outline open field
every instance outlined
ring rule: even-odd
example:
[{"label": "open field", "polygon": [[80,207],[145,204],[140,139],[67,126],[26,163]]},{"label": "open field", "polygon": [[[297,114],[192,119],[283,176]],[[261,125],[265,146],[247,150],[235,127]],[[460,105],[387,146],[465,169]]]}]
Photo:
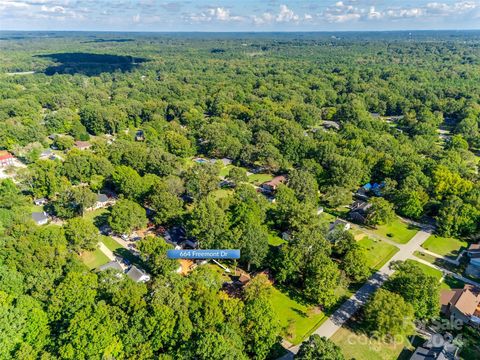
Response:
[{"label": "open field", "polygon": [[396,218],[392,223],[378,226],[376,229],[370,229],[372,231],[380,236],[387,237],[396,242],[401,244],[405,244],[415,235],[418,230],[418,228],[413,227],[398,218]]},{"label": "open field", "polygon": [[294,300],[285,293],[274,287],[270,299],[275,310],[279,316],[282,328],[282,336],[286,338],[290,343],[296,344],[300,343],[305,338],[309,336],[320,324],[327,317],[318,309],[304,305]]},{"label": "open field", "polygon": [[458,239],[441,237],[436,235],[431,235],[423,245],[421,246],[425,249],[440,255],[455,258],[459,255],[461,251],[467,248],[468,244],[467,242]]},{"label": "open field", "polygon": [[373,239],[368,237],[364,237],[358,241],[359,245],[367,250],[367,259],[369,267],[373,270],[377,270],[381,268],[393,255],[399,251],[398,248],[384,241]]}]

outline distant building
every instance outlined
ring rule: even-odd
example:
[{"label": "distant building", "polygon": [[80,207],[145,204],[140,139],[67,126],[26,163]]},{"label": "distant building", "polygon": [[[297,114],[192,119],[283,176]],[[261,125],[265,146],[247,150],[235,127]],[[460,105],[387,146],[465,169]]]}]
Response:
[{"label": "distant building", "polygon": [[339,123],[334,121],[330,121],[324,120],[321,125],[325,129],[331,129],[340,130],[340,125]]},{"label": "distant building", "polygon": [[14,163],[14,156],[8,152],[3,150],[1,150],[0,153],[0,167],[4,167],[13,165]]},{"label": "distant building", "polygon": [[337,228],[341,228],[342,230],[347,231],[351,228],[351,224],[350,223],[346,221],[341,219],[338,219],[334,221],[336,222],[331,223],[329,230],[329,232],[330,232]]},{"label": "distant building", "polygon": [[34,203],[36,206],[40,206],[44,205],[49,201],[45,198],[37,198],[39,199],[34,199]]},{"label": "distant building", "polygon": [[128,271],[126,272],[127,276],[135,282],[137,283],[142,282],[146,282],[150,280],[151,279],[150,275],[136,267],[135,265],[132,265]]},{"label": "distant building", "polygon": [[480,327],[480,289],[470,285],[465,285],[463,289],[442,290],[440,294],[441,312],[445,315],[461,321],[465,324],[468,324],[476,327]]},{"label": "distant building", "polygon": [[282,175],[281,175],[273,178],[273,179],[262,184],[261,183],[261,188],[265,191],[271,193],[275,192],[278,186],[281,184],[285,183],[287,179],[286,176]]},{"label": "distant building", "polygon": [[39,157],[41,159],[49,159],[53,154],[51,149],[47,149],[43,151],[42,152]]},{"label": "distant building", "polygon": [[143,130],[139,130],[136,132],[135,139],[135,140],[141,142],[141,141],[145,141],[145,137],[144,132]]},{"label": "distant building", "polygon": [[49,219],[47,214],[44,212],[33,212],[31,216],[31,217],[36,224],[39,225],[43,225],[47,224]]},{"label": "distant building", "polygon": [[77,149],[82,150],[86,150],[90,148],[91,146],[91,144],[87,141],[75,141],[75,143],[74,144]]}]

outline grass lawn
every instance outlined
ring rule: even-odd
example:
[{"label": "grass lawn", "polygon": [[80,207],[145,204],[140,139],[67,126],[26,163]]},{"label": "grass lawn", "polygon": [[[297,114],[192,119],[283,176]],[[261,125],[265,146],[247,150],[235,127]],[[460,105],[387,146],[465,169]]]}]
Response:
[{"label": "grass lawn", "polygon": [[332,337],[331,340],[337,344],[341,349],[346,359],[365,360],[386,360],[409,359],[413,348],[408,339],[404,339],[402,343],[391,343],[391,344],[371,338],[364,334],[355,332],[350,328],[346,326],[342,326]]},{"label": "grass lawn", "polygon": [[231,189],[217,189],[219,190],[215,190],[211,193],[215,200],[219,200],[219,199],[227,197],[233,194],[233,190]]},{"label": "grass lawn", "polygon": [[436,235],[432,235],[421,245],[425,249],[440,255],[455,258],[459,255],[462,250],[466,249],[468,245],[467,242],[453,238],[449,238],[441,237]]},{"label": "grass lawn", "polygon": [[253,184],[255,185],[259,185],[265,182],[269,181],[273,179],[273,176],[270,174],[264,174],[258,173],[260,174],[253,174],[249,176],[248,177],[248,182]]},{"label": "grass lawn", "polygon": [[359,245],[367,250],[367,262],[370,268],[374,270],[380,269],[393,255],[399,251],[398,248],[384,241],[370,238],[369,237],[365,237],[358,241]]},{"label": "grass lawn", "polygon": [[273,233],[269,233],[268,236],[268,243],[273,246],[278,246],[282,244],[286,243],[286,241],[282,239],[282,238],[277,235]]},{"label": "grass lawn", "polygon": [[85,212],[84,216],[84,219],[91,220],[97,227],[103,224],[107,220],[107,216],[109,212],[108,208],[101,208],[94,210]]},{"label": "grass lawn", "polygon": [[396,218],[392,223],[378,226],[377,229],[373,229],[371,230],[380,236],[387,237],[396,242],[402,244],[406,244],[417,232],[419,228],[412,227],[398,218]]},{"label": "grass lawn", "polygon": [[92,251],[85,251],[80,257],[83,263],[90,269],[94,269],[100,266],[109,262],[110,260],[101,250],[97,248],[96,250]]},{"label": "grass lawn", "polygon": [[112,238],[108,236],[102,236],[101,240],[104,244],[110,251],[115,252],[116,249],[122,248],[122,245]]},{"label": "grass lawn", "polygon": [[224,167],[220,170],[219,176],[221,177],[225,177],[229,174],[230,170],[235,166],[232,165],[228,165]]},{"label": "grass lawn", "polygon": [[274,308],[278,315],[282,328],[282,335],[290,342],[294,344],[300,343],[303,339],[307,337],[319,326],[322,321],[326,319],[325,315],[320,310],[301,304],[289,297],[286,293],[282,292],[276,288],[273,288],[270,299]]},{"label": "grass lawn", "polygon": [[408,259],[407,262],[413,263],[422,269],[425,274],[430,275],[436,278],[440,281],[440,280],[442,277],[442,272],[427,265],[426,265],[414,260]]}]

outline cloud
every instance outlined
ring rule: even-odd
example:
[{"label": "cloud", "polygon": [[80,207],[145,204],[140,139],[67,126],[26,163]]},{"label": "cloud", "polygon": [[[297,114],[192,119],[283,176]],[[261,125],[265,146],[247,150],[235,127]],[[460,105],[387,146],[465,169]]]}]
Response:
[{"label": "cloud", "polygon": [[366,5],[361,5],[360,1],[354,0],[337,1],[333,6],[329,6],[319,17],[331,23],[341,23],[355,21],[394,20],[417,18],[423,17],[429,19],[436,19],[462,15],[480,10],[480,1],[458,1],[453,3],[435,2],[427,3],[421,6],[399,6],[385,5],[382,9],[378,9],[374,6],[367,7]]},{"label": "cloud", "polygon": [[198,13],[194,13],[187,16],[187,20],[188,19],[195,22],[209,22],[216,21],[223,22],[236,21],[240,21],[244,20],[244,17],[236,15],[231,15],[230,10],[222,7],[215,7],[213,8],[209,8],[205,11]]},{"label": "cloud", "polygon": [[[251,16],[252,22],[256,25],[261,25],[275,23],[296,23],[300,22],[301,16],[297,14],[285,4],[279,6],[278,13],[269,12],[265,12],[259,16],[255,15]],[[309,14],[304,14],[303,17],[304,20],[310,20],[314,17]]]}]

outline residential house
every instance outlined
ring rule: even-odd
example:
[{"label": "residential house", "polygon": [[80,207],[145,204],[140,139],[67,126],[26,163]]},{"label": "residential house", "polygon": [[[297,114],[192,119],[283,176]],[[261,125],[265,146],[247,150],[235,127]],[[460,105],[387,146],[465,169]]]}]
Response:
[{"label": "residential house", "polygon": [[339,228],[345,231],[347,231],[351,228],[351,224],[348,222],[342,219],[338,219],[334,222],[330,224],[329,232],[333,231],[335,229]]},{"label": "residential house", "polygon": [[128,271],[126,272],[127,276],[135,282],[137,283],[142,282],[146,282],[150,280],[151,278],[149,274],[136,267],[135,265],[132,265]]},{"label": "residential house", "polygon": [[49,201],[45,198],[37,198],[39,199],[34,199],[34,204],[37,206],[42,206],[44,205]]},{"label": "residential house", "polygon": [[221,160],[224,166],[228,166],[228,165],[232,164],[232,160],[228,158],[222,158]]},{"label": "residential house", "polygon": [[105,271],[111,269],[121,273],[125,272],[121,265],[118,261],[114,260],[115,261],[111,261],[99,267],[98,266],[98,271]]},{"label": "residential house", "polygon": [[476,327],[480,327],[480,288],[479,288],[466,284],[463,289],[442,290],[440,294],[441,312],[445,315],[461,321],[466,324],[468,324]]},{"label": "residential house", "polygon": [[273,178],[273,179],[262,184],[261,185],[262,190],[266,192],[271,193],[275,192],[278,186],[281,184],[285,183],[287,179],[286,176],[282,175],[281,175]]},{"label": "residential house", "polygon": [[74,144],[77,149],[82,150],[86,150],[90,148],[91,146],[91,144],[87,141],[75,141],[75,143]]},{"label": "residential house", "polygon": [[[426,341],[423,345],[418,347],[410,358],[410,360],[454,360],[458,359],[457,353],[459,348],[450,342],[445,340],[443,334],[434,334],[430,340]],[[440,346],[437,344],[442,344]]]},{"label": "residential house", "polygon": [[0,167],[5,167],[9,166],[14,165],[14,156],[8,152],[3,150],[1,150],[0,153]]},{"label": "residential house", "polygon": [[328,129],[340,130],[340,124],[338,122],[325,120],[321,124],[323,128],[327,130]]},{"label": "residential house", "polygon": [[470,257],[472,257],[476,255],[480,255],[480,243],[476,243],[478,244],[471,244],[467,250],[467,255]]},{"label": "residential house", "polygon": [[39,225],[43,225],[47,224],[49,219],[48,215],[44,212],[33,212],[31,216],[31,217],[36,224]]},{"label": "residential house", "polygon": [[356,223],[363,224],[365,224],[367,221],[368,212],[372,205],[366,201],[358,200],[353,203],[350,207],[349,218]]},{"label": "residential house", "polygon": [[109,203],[109,199],[107,195],[102,193],[98,193],[100,194],[97,194],[97,200],[95,206],[96,209],[104,207],[108,205]]},{"label": "residential house", "polygon": [[141,141],[145,141],[145,135],[143,130],[139,130],[136,132],[135,139],[135,140],[141,142]]},{"label": "residential house", "polygon": [[49,159],[53,154],[51,149],[46,149],[43,151],[42,152],[39,157],[41,159]]}]

